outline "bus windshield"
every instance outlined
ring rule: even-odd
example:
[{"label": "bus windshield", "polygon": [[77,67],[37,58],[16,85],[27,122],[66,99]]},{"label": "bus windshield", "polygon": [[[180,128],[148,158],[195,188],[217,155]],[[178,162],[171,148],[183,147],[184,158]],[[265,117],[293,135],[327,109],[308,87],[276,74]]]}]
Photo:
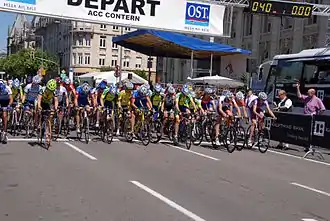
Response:
[{"label": "bus windshield", "polygon": [[275,75],[276,77],[276,83],[295,83],[296,81],[301,79],[301,77],[303,70],[304,65],[302,61],[292,62],[285,60],[279,60],[275,70],[272,70],[272,71],[271,75]]}]

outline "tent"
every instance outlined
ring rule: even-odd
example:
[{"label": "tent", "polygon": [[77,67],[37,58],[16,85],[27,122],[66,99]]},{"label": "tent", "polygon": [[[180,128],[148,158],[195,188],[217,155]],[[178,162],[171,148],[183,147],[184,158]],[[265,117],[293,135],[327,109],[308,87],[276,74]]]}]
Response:
[{"label": "tent", "polygon": [[194,83],[199,83],[206,84],[215,85],[219,87],[224,87],[235,88],[244,86],[244,83],[229,78],[216,75],[217,76],[210,76],[195,78],[191,79],[193,78],[188,77],[188,81],[190,81]]},{"label": "tent", "polygon": [[[82,80],[93,78],[93,81],[94,79],[96,83],[98,83],[104,79],[106,79],[107,80],[109,84],[116,84],[118,80],[117,79],[114,75],[115,71],[110,71],[108,72],[97,72],[89,73],[82,75],[78,77],[81,81]],[[130,81],[135,84],[142,84],[147,83],[147,80],[144,79],[136,74],[132,72],[122,72],[122,75],[121,80],[123,81],[127,81],[128,79],[128,75],[131,74],[132,74],[132,78]]]},{"label": "tent", "polygon": [[196,59],[208,59],[212,53],[214,57],[238,54],[250,54],[250,51],[237,48],[227,45],[207,41],[182,34],[175,33],[162,31],[150,30],[139,30],[132,32],[116,37],[112,39],[113,42],[124,47],[144,54],[149,56],[168,57],[190,59],[192,56]]}]

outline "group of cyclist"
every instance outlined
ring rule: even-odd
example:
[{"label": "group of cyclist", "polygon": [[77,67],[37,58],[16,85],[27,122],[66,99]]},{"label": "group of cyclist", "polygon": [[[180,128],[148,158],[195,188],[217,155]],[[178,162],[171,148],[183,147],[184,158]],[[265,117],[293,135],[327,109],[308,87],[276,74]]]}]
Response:
[{"label": "group of cyclist", "polygon": [[[68,77],[59,77],[52,79],[43,84],[41,76],[37,75],[32,78],[28,78],[24,87],[18,79],[5,81],[0,79],[0,104],[2,112],[3,127],[3,131],[1,135],[1,141],[5,143],[7,140],[7,133],[8,111],[14,108],[18,111],[29,112],[34,111],[34,120],[38,128],[40,119],[39,112],[45,110],[52,110],[56,111],[65,108],[74,115],[77,132],[80,132],[81,116],[80,111],[85,111],[89,114],[95,114],[96,120],[95,127],[99,127],[100,123],[100,114],[103,108],[117,109],[121,112],[127,111],[130,113],[131,131],[128,133],[133,133],[135,123],[138,121],[139,112],[145,110],[152,112],[157,111],[163,113],[163,126],[170,116],[174,121],[174,145],[177,141],[180,121],[183,114],[193,114],[197,113],[203,115],[212,112],[216,114],[216,125],[215,129],[216,137],[218,137],[222,120],[236,116],[248,119],[255,126],[258,119],[263,119],[265,110],[269,113],[271,117],[275,117],[267,102],[267,94],[261,91],[256,97],[250,89],[246,95],[240,91],[233,93],[227,89],[219,93],[215,88],[207,87],[202,90],[193,90],[193,86],[186,84],[179,88],[175,88],[172,84],[168,84],[163,88],[160,84],[156,84],[151,87],[147,84],[140,85],[136,88],[132,82],[125,82],[120,88],[110,84],[104,79],[93,88],[88,82],[81,83],[78,81],[71,82]],[[219,139],[216,139],[216,145],[220,145]],[[250,139],[252,139],[252,132]]]}]

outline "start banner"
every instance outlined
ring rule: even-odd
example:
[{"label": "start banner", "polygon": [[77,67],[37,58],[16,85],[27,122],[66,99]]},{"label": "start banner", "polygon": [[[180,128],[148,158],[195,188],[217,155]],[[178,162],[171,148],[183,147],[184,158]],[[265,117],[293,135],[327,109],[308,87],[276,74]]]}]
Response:
[{"label": "start banner", "polygon": [[168,31],[198,34],[214,36],[223,36],[223,23],[225,11],[225,6],[184,0],[0,0],[0,10],[34,15],[39,16],[50,17],[96,23],[110,24],[121,26],[128,26],[140,29],[154,29]]}]

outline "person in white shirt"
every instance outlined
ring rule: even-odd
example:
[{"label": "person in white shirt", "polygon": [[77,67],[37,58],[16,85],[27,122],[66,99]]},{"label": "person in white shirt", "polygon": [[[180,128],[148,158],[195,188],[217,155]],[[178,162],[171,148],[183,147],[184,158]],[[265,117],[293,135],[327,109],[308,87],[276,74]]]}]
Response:
[{"label": "person in white shirt", "polygon": [[[293,107],[291,99],[288,98],[287,95],[286,91],[282,90],[280,90],[278,95],[280,99],[280,101],[276,106],[275,110],[283,112],[291,112]],[[289,144],[280,142],[277,147],[281,149],[283,148],[286,149],[289,147]]]}]

